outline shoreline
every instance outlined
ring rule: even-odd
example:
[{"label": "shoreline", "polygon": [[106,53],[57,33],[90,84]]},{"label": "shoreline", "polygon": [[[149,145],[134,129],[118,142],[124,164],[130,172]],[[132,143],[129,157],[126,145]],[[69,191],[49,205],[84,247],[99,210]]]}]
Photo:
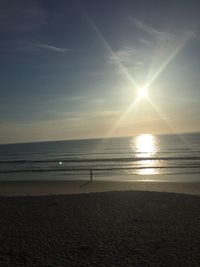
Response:
[{"label": "shoreline", "polygon": [[94,180],[91,182],[88,180],[61,180],[55,181],[50,180],[46,181],[0,181],[0,197],[6,196],[10,197],[15,196],[39,196],[58,195],[79,194],[101,192],[126,191],[146,191],[175,193],[196,195],[200,195],[200,182],[184,182],[156,181],[152,181],[147,179],[142,181],[116,181]]}]

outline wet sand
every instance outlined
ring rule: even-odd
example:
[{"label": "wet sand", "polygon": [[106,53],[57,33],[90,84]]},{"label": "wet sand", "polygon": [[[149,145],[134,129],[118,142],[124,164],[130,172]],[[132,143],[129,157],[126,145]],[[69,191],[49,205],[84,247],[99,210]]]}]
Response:
[{"label": "wet sand", "polygon": [[46,195],[74,194],[96,192],[119,191],[125,191],[129,190],[138,191],[148,191],[165,192],[182,193],[189,194],[200,195],[200,182],[144,182],[131,182],[127,181],[123,182],[117,181],[96,181],[90,182],[86,180],[81,180],[77,181],[30,181],[28,182],[20,181],[0,182],[0,196],[23,196]]}]

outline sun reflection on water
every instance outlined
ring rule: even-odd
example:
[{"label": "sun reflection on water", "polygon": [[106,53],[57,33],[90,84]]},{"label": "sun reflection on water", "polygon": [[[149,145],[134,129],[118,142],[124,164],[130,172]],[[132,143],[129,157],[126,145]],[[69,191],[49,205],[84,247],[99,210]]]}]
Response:
[{"label": "sun reflection on water", "polygon": [[132,147],[134,151],[137,158],[141,158],[141,162],[139,162],[139,167],[141,167],[142,168],[137,170],[137,174],[144,175],[150,175],[157,174],[157,172],[155,168],[154,167],[156,166],[156,162],[155,160],[151,160],[150,158],[155,156],[157,152],[158,146],[157,142],[156,137],[150,134],[141,134],[133,139]]},{"label": "sun reflection on water", "polygon": [[153,156],[156,152],[156,141],[154,136],[150,134],[143,134],[138,136],[135,139],[136,156],[141,157],[145,156],[143,157]]}]

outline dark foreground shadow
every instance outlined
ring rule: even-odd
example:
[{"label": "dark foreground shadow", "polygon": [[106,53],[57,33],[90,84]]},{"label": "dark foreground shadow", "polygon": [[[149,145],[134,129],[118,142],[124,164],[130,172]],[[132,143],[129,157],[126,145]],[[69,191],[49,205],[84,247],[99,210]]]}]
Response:
[{"label": "dark foreground shadow", "polygon": [[[145,192],[135,191],[112,192],[48,196],[28,197],[0,197],[0,266],[10,267],[23,266],[68,266],[72,267],[83,266],[123,266],[184,267],[199,267],[200,259],[199,255],[200,247],[199,237],[200,233],[200,196],[196,196],[171,193]],[[84,180],[77,186],[89,184],[89,180]]]},{"label": "dark foreground shadow", "polygon": [[81,185],[80,184],[80,188],[88,185],[89,183],[90,185],[90,181],[89,181],[85,183]]}]

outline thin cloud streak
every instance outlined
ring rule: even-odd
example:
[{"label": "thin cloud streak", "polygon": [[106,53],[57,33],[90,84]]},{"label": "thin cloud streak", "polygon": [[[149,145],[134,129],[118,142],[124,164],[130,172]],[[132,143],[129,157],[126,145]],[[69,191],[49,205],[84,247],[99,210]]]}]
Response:
[{"label": "thin cloud streak", "polygon": [[[131,71],[135,71],[139,70],[144,66],[145,56],[139,49],[135,48],[126,48],[126,47],[114,52],[109,58],[107,63],[116,64],[116,58],[127,68],[131,68]],[[121,72],[122,71],[119,71],[119,75]]]},{"label": "thin cloud streak", "polygon": [[62,53],[71,51],[71,49],[67,48],[62,48],[55,46],[47,44],[41,43],[36,43],[35,46],[36,47],[43,49],[49,50],[51,51],[60,52]]},{"label": "thin cloud streak", "polygon": [[35,42],[17,42],[17,44],[15,44],[14,49],[18,51],[31,52],[31,51],[33,52],[43,50],[56,52],[61,53],[69,52],[73,50],[69,48],[67,48],[59,47],[51,44]]},{"label": "thin cloud streak", "polygon": [[142,21],[138,19],[135,19],[129,18],[129,21],[133,23],[138,29],[143,31],[143,32],[147,33],[152,36],[159,38],[170,38],[174,36],[173,34],[167,32],[161,31],[159,31],[151,26],[146,24]]},{"label": "thin cloud streak", "polygon": [[[164,31],[160,31],[150,25],[148,25],[144,22],[138,19],[134,18],[129,18],[129,21],[138,29],[144,32],[157,39],[167,39],[168,41],[173,40],[179,36],[182,35],[186,36],[189,38],[197,38],[199,37],[197,33],[191,29],[182,31],[179,30],[178,34],[168,32]],[[143,43],[143,41],[147,44],[149,43],[150,45],[149,39],[148,41],[142,38],[143,39],[140,38],[140,39]]]}]

